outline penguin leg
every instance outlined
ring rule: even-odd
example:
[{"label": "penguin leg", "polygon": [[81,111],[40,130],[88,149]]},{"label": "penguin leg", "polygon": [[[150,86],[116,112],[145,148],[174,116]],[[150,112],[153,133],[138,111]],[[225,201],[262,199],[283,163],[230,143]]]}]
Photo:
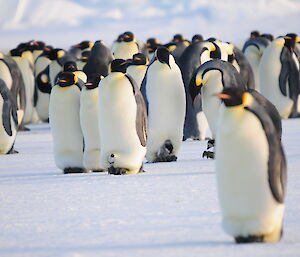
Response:
[{"label": "penguin leg", "polygon": [[108,173],[114,175],[123,175],[127,173],[128,169],[122,168],[115,168],[114,166],[110,166],[108,169]]},{"label": "penguin leg", "polygon": [[65,168],[63,171],[64,174],[77,173],[85,173],[85,169],[84,168],[76,167],[67,167],[69,168]]},{"label": "penguin leg", "polygon": [[11,148],[6,154],[15,154],[20,153],[18,151],[14,149],[14,143]]},{"label": "penguin leg", "polygon": [[206,157],[208,159],[209,158],[214,159],[215,155],[214,157],[214,152],[210,151],[204,151],[202,155],[202,158]]},{"label": "penguin leg", "polygon": [[143,168],[143,163],[140,168],[138,173],[141,173],[146,172]]},{"label": "penguin leg", "polygon": [[264,236],[262,235],[258,236],[254,235],[249,235],[245,237],[243,236],[239,236],[235,237],[236,244],[237,243],[251,243],[264,242]]}]

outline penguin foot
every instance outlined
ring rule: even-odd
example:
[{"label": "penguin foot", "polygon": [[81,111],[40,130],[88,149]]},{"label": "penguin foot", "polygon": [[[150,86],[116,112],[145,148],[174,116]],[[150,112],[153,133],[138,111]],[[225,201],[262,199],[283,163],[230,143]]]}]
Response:
[{"label": "penguin foot", "polygon": [[106,171],[104,169],[96,169],[94,170],[91,171],[97,173],[104,172]]},{"label": "penguin foot", "polygon": [[15,154],[20,153],[12,147],[6,154]]},{"label": "penguin foot", "polygon": [[207,150],[213,147],[214,147],[215,143],[215,140],[213,139],[209,139],[207,145]]},{"label": "penguin foot", "polygon": [[30,129],[28,127],[22,126],[20,128],[19,126],[19,131],[30,131]]},{"label": "penguin foot", "polygon": [[214,159],[214,152],[208,151],[204,151],[202,155],[202,158],[206,157],[208,159],[209,158]]},{"label": "penguin foot", "polygon": [[124,168],[116,168],[112,166],[111,165],[108,169],[108,173],[114,175],[122,175],[126,174],[128,170]]},{"label": "penguin foot", "polygon": [[85,169],[78,167],[67,167],[69,168],[65,168],[63,171],[64,174],[77,173],[85,173]]},{"label": "penguin foot", "polygon": [[157,156],[156,159],[153,160],[153,162],[170,162],[177,161],[177,156],[173,155],[169,155],[167,156]]},{"label": "penguin foot", "polygon": [[249,243],[264,242],[264,237],[263,235],[259,236],[254,235],[250,235],[246,237],[241,236],[235,237],[236,244],[237,243]]}]

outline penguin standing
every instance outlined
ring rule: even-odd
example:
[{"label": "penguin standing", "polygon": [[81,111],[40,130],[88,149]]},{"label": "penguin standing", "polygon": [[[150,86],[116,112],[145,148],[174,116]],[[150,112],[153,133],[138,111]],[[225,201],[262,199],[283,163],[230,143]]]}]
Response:
[{"label": "penguin standing", "polygon": [[127,61],[129,62],[129,64],[127,68],[126,73],[132,77],[135,81],[139,88],[140,88],[145,75],[148,67],[148,62],[147,57],[143,54],[139,53],[134,55],[131,61]]},{"label": "penguin standing", "polygon": [[91,50],[94,44],[93,42],[89,41],[85,40],[87,41],[82,41],[82,42],[76,45],[73,45],[70,51],[71,53],[74,52],[73,48],[77,49],[76,48],[80,50],[77,57],[78,58],[77,62],[77,66],[79,70],[83,70],[83,69],[86,64],[91,53]]},{"label": "penguin standing", "polygon": [[148,105],[148,121],[149,127],[148,134],[146,159],[150,162],[176,161],[178,152],[182,141],[186,102],[185,101],[185,92],[180,70],[175,62],[174,58],[165,47],[161,47],[156,50],[155,58],[149,67],[142,87],[142,91]]},{"label": "penguin standing", "polygon": [[104,170],[100,163],[100,152],[99,117],[99,92],[98,85],[103,76],[99,75],[94,76],[89,78],[88,82],[84,85],[81,92],[80,101],[80,122],[82,131],[84,138],[83,167],[87,170],[91,170],[95,172],[103,171]]},{"label": "penguin standing", "polygon": [[[204,42],[196,42],[187,47],[183,54],[181,56],[179,62],[179,66],[182,74],[182,78],[184,83],[186,95],[186,111],[184,127],[184,140],[191,138],[196,139],[204,140],[206,136],[206,132],[208,125],[204,114],[202,110],[201,103],[201,97],[196,98],[199,101],[192,101],[191,97],[189,93],[189,86],[192,78],[197,68],[202,64],[210,60],[215,59],[221,59],[221,52],[219,47],[215,43],[206,41]],[[198,123],[198,117],[200,121]]]},{"label": "penguin standing", "polygon": [[183,37],[184,36],[180,34],[176,34],[175,36],[174,34],[173,40],[169,43],[165,45],[164,46],[170,51],[174,58],[176,63],[178,64],[178,62],[181,56],[184,51],[190,44],[190,42]]},{"label": "penguin standing", "polygon": [[63,57],[64,57],[66,53],[63,49],[57,48],[51,52],[51,59],[52,61],[49,66],[49,77],[51,86],[54,87],[55,85],[58,73],[60,73],[63,69]]},{"label": "penguin standing", "polygon": [[219,200],[221,207],[223,219],[222,223],[225,231],[229,234],[234,237],[237,243],[262,242],[276,242],[280,240],[283,230],[284,199],[285,195],[286,177],[286,164],[285,157],[280,140],[272,121],[268,114],[261,105],[257,103],[250,93],[234,88],[225,88],[222,93],[217,95],[223,102],[220,112],[219,124],[216,135],[216,171]]},{"label": "penguin standing", "polygon": [[115,59],[128,59],[132,58],[133,55],[137,53],[142,53],[147,54],[147,50],[144,44],[140,41],[136,40],[134,35],[132,32],[126,31],[128,32],[124,32],[123,37],[122,36],[123,41],[119,43],[114,47],[114,51],[112,52]]},{"label": "penguin standing", "polygon": [[101,142],[100,146],[101,150],[100,162],[104,169],[108,169],[108,173],[117,175],[126,174],[134,174],[143,171],[143,161],[146,151],[147,125],[147,115],[143,97],[136,84],[129,76],[125,74],[126,70],[126,62],[121,59],[114,59],[111,64],[111,73],[99,82],[99,127]]},{"label": "penguin standing", "polygon": [[299,83],[299,71],[294,56],[293,50],[295,42],[291,37],[281,37],[274,40],[265,50],[260,62],[259,69],[260,89],[262,94],[275,105],[282,118],[297,117],[299,114],[297,109],[298,105]]},{"label": "penguin standing", "polygon": [[78,84],[78,79],[74,73],[70,72],[64,72],[59,74],[57,84],[52,88],[50,97],[49,108],[49,120],[53,139],[54,155],[56,166],[65,173],[81,173],[85,171],[83,167],[83,151],[84,147],[83,142],[83,136],[80,124],[80,98],[81,88]]},{"label": "penguin standing", "polygon": [[2,79],[0,79],[0,154],[6,154],[17,153],[13,148],[15,140],[17,133],[18,125],[17,108],[13,98],[9,90]]},{"label": "penguin standing", "polygon": [[[34,76],[31,64],[27,58],[23,56],[23,52],[18,48],[17,48],[10,51],[10,54],[12,58],[17,64],[21,72],[25,88],[26,105],[25,107],[24,116],[23,120],[24,124],[28,124],[32,122],[35,117],[34,114],[35,113],[34,106]],[[30,51],[25,51],[28,52]]]},{"label": "penguin standing", "polygon": [[98,75],[107,76],[108,74],[109,65],[113,59],[113,57],[110,50],[102,40],[97,40],[99,41],[96,41],[92,49],[91,48],[91,53],[86,65],[85,66],[83,70],[86,74],[88,77],[93,76],[96,74]]},{"label": "penguin standing", "polygon": [[246,41],[243,47],[243,52],[250,64],[254,75],[255,85],[255,89],[260,92],[259,79],[259,65],[260,61],[265,49],[269,45],[270,41],[264,38],[260,37],[256,37],[250,39]]},{"label": "penguin standing", "polygon": [[19,115],[21,118],[19,125],[19,129],[24,129],[23,123],[22,123],[25,110],[26,102],[25,87],[22,75],[20,69],[15,61],[10,57],[0,52],[0,78],[3,79],[7,87],[9,88],[13,98],[14,102],[17,107]]},{"label": "penguin standing", "polygon": [[149,38],[146,43],[146,45],[148,53],[147,52],[148,60],[150,60],[151,61],[155,53],[156,49],[160,46],[161,46],[161,45],[160,41],[155,38]]}]

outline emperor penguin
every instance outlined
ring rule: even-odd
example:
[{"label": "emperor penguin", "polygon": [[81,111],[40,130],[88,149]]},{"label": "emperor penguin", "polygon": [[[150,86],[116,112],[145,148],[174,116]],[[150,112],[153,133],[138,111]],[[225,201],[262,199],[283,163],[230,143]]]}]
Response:
[{"label": "emperor penguin", "polygon": [[51,89],[51,85],[49,75],[49,66],[52,61],[51,56],[53,49],[47,48],[45,48],[42,54],[36,59],[35,66],[35,107],[38,115],[41,121],[46,122],[48,121],[49,117],[49,104]]},{"label": "emperor penguin", "polygon": [[93,75],[95,76],[90,76],[88,82],[84,84],[81,92],[80,99],[80,122],[84,140],[83,166],[86,170],[90,170],[94,172],[100,172],[104,170],[100,163],[100,142],[99,119],[99,92],[98,85],[103,76],[98,74]]},{"label": "emperor penguin", "polygon": [[[89,57],[90,57],[92,46],[93,48],[94,43],[86,40],[87,41],[82,41],[82,42],[76,45],[73,45],[71,49],[74,48],[76,48],[80,50],[77,62],[77,66],[79,70],[83,70],[84,67],[87,63]],[[72,53],[72,50],[71,51]]]},{"label": "emperor penguin", "polygon": [[132,77],[135,81],[138,87],[140,88],[145,75],[148,67],[148,62],[147,58],[144,54],[140,53],[134,55],[133,56],[132,60],[129,61],[128,60],[129,64],[127,68],[126,73]]},{"label": "emperor penguin", "polygon": [[175,34],[171,42],[165,45],[164,46],[170,51],[174,58],[176,63],[178,64],[179,59],[184,51],[190,44],[190,42],[184,37],[180,34]]},{"label": "emperor penguin", "polygon": [[217,97],[223,100],[219,116],[220,116],[216,136],[216,165],[217,185],[220,205],[222,213],[222,222],[225,232],[234,237],[237,243],[264,242],[276,242],[280,240],[283,232],[284,199],[285,195],[286,179],[286,162],[284,152],[279,138],[273,123],[268,114],[260,104],[253,98],[251,94],[238,88],[225,88]]},{"label": "emperor penguin", "polygon": [[35,81],[33,71],[30,62],[27,58],[23,57],[22,51],[18,48],[17,48],[10,51],[10,54],[12,58],[17,64],[21,72],[25,88],[25,97],[26,105],[25,107],[23,120],[24,124],[28,124],[32,122],[35,117],[34,114],[35,114],[34,103],[34,87]]},{"label": "emperor penguin", "polygon": [[0,154],[7,154],[18,153],[13,148],[17,133],[18,125],[17,107],[12,96],[10,91],[7,87],[4,81],[0,78]]},{"label": "emperor penguin", "polygon": [[91,52],[91,53],[86,65],[83,69],[83,70],[86,74],[88,77],[92,75],[97,74],[104,76],[104,77],[108,75],[109,65],[113,59],[112,53],[103,40],[99,40],[94,43],[93,49],[92,47]]},{"label": "emperor penguin", "polygon": [[3,79],[6,85],[9,89],[13,98],[14,103],[17,107],[18,116],[22,117],[19,123],[19,129],[24,129],[23,120],[23,118],[25,110],[26,102],[25,87],[22,75],[19,67],[15,61],[10,57],[0,52],[0,78]]},{"label": "emperor penguin", "polygon": [[260,62],[259,69],[260,89],[262,94],[275,105],[281,117],[285,119],[291,117],[291,118],[299,116],[298,103],[298,94],[300,86],[299,83],[299,70],[295,59],[293,50],[295,42],[291,37],[279,37],[271,42],[269,46],[265,50]]},{"label": "emperor penguin", "polygon": [[270,41],[262,37],[254,37],[256,38],[251,38],[246,41],[243,47],[243,52],[245,56],[250,64],[253,72],[255,84],[255,89],[260,92],[259,79],[259,67],[260,61],[265,49],[270,43]]},{"label": "emperor penguin", "polygon": [[32,52],[34,61],[34,65],[35,67],[35,63],[38,57],[43,53],[44,49],[46,46],[46,44],[42,41],[33,41],[32,43],[32,47],[33,51]]},{"label": "emperor penguin", "polygon": [[57,167],[62,170],[65,174],[70,173],[80,173],[85,172],[83,165],[83,153],[84,145],[83,136],[80,124],[80,100],[81,88],[78,84],[78,79],[74,73],[70,72],[64,72],[59,74],[57,83],[51,90],[49,106],[49,120],[53,142],[54,159]]},{"label": "emperor penguin", "polygon": [[100,146],[101,151],[100,158],[100,162],[103,168],[108,170],[110,174],[118,175],[125,174],[134,174],[143,171],[143,162],[146,152],[147,128],[147,116],[146,109],[143,97],[134,80],[128,75],[126,75],[126,64],[125,60],[119,59],[114,59],[111,64],[111,73],[99,82],[99,128],[101,141]]},{"label": "emperor penguin", "polygon": [[149,126],[148,135],[146,159],[150,162],[168,162],[177,160],[177,154],[181,145],[183,134],[183,130],[185,114],[186,100],[184,86],[179,68],[175,62],[174,58],[165,47],[159,47],[156,51],[154,59],[148,68],[147,73],[142,86],[142,91],[148,107],[148,122]]},{"label": "emperor penguin", "polygon": [[191,43],[200,42],[204,41],[204,40],[203,36],[199,34],[195,34],[192,38],[192,39]]},{"label": "emperor penguin", "polygon": [[190,138],[196,140],[205,140],[206,136],[206,132],[208,127],[207,121],[202,109],[201,101],[201,97],[197,97],[196,101],[192,101],[191,97],[189,93],[189,86],[192,78],[197,68],[202,64],[210,60],[215,59],[221,59],[221,52],[219,47],[213,42],[206,41],[202,42],[196,42],[187,47],[181,56],[179,60],[179,66],[182,74],[182,78],[184,83],[186,95],[186,111],[184,127],[184,141]]},{"label": "emperor penguin", "polygon": [[[240,87],[246,90],[246,87],[240,75],[233,65],[226,61],[220,60],[211,60],[203,64],[197,69],[193,78],[190,84],[190,93],[193,102],[200,93],[202,109],[207,119],[212,136],[212,140],[208,140],[208,149],[214,145],[214,142],[217,125],[219,109],[222,102],[213,95],[223,90],[223,88],[230,87]],[[214,158],[213,152],[204,151],[203,156]]]},{"label": "emperor penguin", "polygon": [[115,47],[113,52],[112,52],[115,59],[128,59],[132,58],[133,55],[140,52],[146,54],[146,50],[147,51],[145,46],[141,41],[137,40],[132,32],[128,31],[123,33],[123,41],[117,44],[117,46]]}]

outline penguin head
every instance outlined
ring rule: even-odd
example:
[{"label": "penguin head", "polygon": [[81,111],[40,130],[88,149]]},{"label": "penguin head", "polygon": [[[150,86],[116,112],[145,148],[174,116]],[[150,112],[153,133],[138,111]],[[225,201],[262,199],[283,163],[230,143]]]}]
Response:
[{"label": "penguin head", "polygon": [[155,54],[158,61],[164,64],[167,64],[171,70],[170,62],[169,64],[170,60],[170,51],[165,47],[160,47],[156,50]]},{"label": "penguin head", "polygon": [[123,59],[115,59],[111,62],[110,69],[111,67],[111,72],[119,72],[126,73],[126,69],[128,65],[128,63]]},{"label": "penguin head", "polygon": [[57,80],[56,84],[61,87],[66,87],[71,86],[77,83],[78,82],[78,78],[71,72],[64,72],[60,73],[57,79]]},{"label": "penguin head", "polygon": [[128,31],[126,32],[124,32],[123,35],[123,41],[128,42],[130,42],[134,40],[134,34],[132,32]]},{"label": "penguin head", "polygon": [[19,49],[21,49],[19,50],[23,52],[27,51],[31,51],[31,53],[34,49],[33,48],[33,43],[34,41],[32,40],[24,43],[20,43],[17,47]]},{"label": "penguin head", "polygon": [[268,33],[263,33],[265,34],[261,34],[260,36],[267,39],[268,40],[272,42],[274,40],[274,36],[273,35]]},{"label": "penguin head", "polygon": [[274,39],[274,44],[280,47],[284,47],[288,48],[290,52],[294,52],[293,51],[295,47],[295,42],[292,37],[288,36],[282,37],[283,36],[279,37],[275,40]]},{"label": "penguin head", "polygon": [[241,106],[246,107],[250,106],[253,100],[253,99],[250,93],[245,91],[241,88],[231,87],[227,88],[224,88],[222,92],[218,94],[214,95],[218,98],[222,100],[226,107],[234,107]]},{"label": "penguin head", "polygon": [[122,42],[123,40],[123,34],[121,34],[117,37],[116,42]]},{"label": "penguin head", "polygon": [[52,52],[51,50],[50,56],[50,60],[56,60],[61,58],[65,55],[65,51],[64,50],[59,48],[55,48],[55,50],[54,48]]},{"label": "penguin head", "polygon": [[44,50],[44,49],[46,45],[43,41],[33,41],[32,44],[33,46],[33,50]]},{"label": "penguin head", "polygon": [[147,63],[147,59],[145,55],[141,53],[136,53],[138,54],[134,54],[133,57],[133,58],[130,64],[135,65],[146,65]]},{"label": "penguin head", "polygon": [[185,39],[182,34],[175,34],[173,37],[173,38],[172,42],[176,43],[176,44],[184,41]]},{"label": "penguin head", "polygon": [[250,37],[251,38],[256,38],[260,36],[260,32],[256,30],[252,31],[251,30]]},{"label": "penguin head", "polygon": [[149,53],[154,53],[156,51],[157,47],[161,45],[159,41],[155,38],[149,38],[146,43],[146,46]]},{"label": "penguin head", "polygon": [[78,48],[82,50],[86,49],[91,48],[93,47],[94,43],[90,41],[83,41],[79,43],[79,44],[71,46],[77,48]]},{"label": "penguin head", "polygon": [[294,39],[295,43],[300,43],[300,38],[297,34],[293,33],[290,33],[286,34],[286,37],[291,37],[293,41]]},{"label": "penguin head", "polygon": [[53,51],[53,47],[51,46],[47,46],[49,45],[45,46],[41,55],[39,56],[43,56],[49,58],[50,58],[51,52]]},{"label": "penguin head", "polygon": [[81,60],[81,61],[86,63],[91,55],[91,51],[86,51],[82,52],[80,60]]},{"label": "penguin head", "polygon": [[13,57],[18,57],[16,56],[21,57],[23,52],[23,51],[20,50],[22,49],[16,48],[11,50],[10,51],[10,55]]},{"label": "penguin head", "polygon": [[66,72],[73,72],[78,70],[76,63],[73,61],[67,61],[64,65],[63,67],[63,71]]},{"label": "penguin head", "polygon": [[93,74],[89,76],[88,81],[84,84],[86,89],[89,90],[93,89],[98,87],[99,83],[104,77],[101,75],[97,74]]},{"label": "penguin head", "polygon": [[202,42],[204,40],[202,35],[199,34],[195,34],[192,38],[192,43],[198,42]]},{"label": "penguin head", "polygon": [[[201,55],[205,53],[204,52],[208,51],[209,55],[207,58],[212,59],[221,59],[221,51],[219,47],[216,43],[207,41],[202,43],[203,46],[202,50],[200,54],[200,61],[201,59]],[[203,63],[202,64],[205,62],[202,60]],[[206,61],[208,61],[207,59]]]}]

